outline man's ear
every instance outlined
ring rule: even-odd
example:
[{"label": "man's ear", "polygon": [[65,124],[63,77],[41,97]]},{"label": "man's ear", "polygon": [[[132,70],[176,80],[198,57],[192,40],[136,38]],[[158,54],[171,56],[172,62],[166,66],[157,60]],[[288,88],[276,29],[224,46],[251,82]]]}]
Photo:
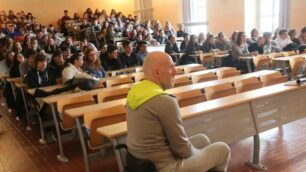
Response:
[{"label": "man's ear", "polygon": [[160,74],[160,72],[157,68],[155,69],[154,69],[153,73],[154,71],[154,76],[158,78],[159,78]]}]

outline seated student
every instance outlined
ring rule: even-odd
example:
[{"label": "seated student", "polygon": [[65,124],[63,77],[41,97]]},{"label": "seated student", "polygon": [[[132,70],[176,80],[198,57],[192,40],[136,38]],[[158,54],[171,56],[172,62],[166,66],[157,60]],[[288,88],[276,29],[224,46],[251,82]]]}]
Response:
[{"label": "seated student", "polygon": [[8,51],[6,54],[5,58],[3,62],[3,66],[1,66],[5,69],[0,69],[4,72],[6,73],[10,73],[9,72],[13,64],[15,54],[14,51],[10,50],[12,51]]},{"label": "seated student", "polygon": [[225,36],[223,32],[220,32],[217,37],[216,42],[215,40],[216,48],[222,51],[229,50],[231,49],[230,44],[230,43],[226,37]]},{"label": "seated student", "polygon": [[24,63],[25,61],[23,54],[19,53],[17,54],[15,54],[13,61],[12,67],[10,69],[9,74],[11,78],[21,77],[20,76],[20,72],[19,68],[20,64]]},{"label": "seated student", "polygon": [[181,58],[179,62],[180,65],[184,65],[189,64],[196,63],[196,59],[194,59],[196,58],[189,56],[194,54],[200,50],[200,47],[198,43],[197,42],[197,37],[195,35],[191,35],[190,39],[187,46],[186,52]]},{"label": "seated student", "polygon": [[64,63],[65,62],[63,58],[63,54],[61,50],[57,50],[53,53],[52,58],[50,64],[49,64],[52,69],[53,69],[56,74],[56,78],[61,78],[62,74],[63,67]]},{"label": "seated student", "polygon": [[165,47],[165,52],[170,55],[173,53],[178,53],[179,51],[176,41],[176,37],[172,34],[170,36],[169,34],[168,40]]},{"label": "seated student", "polygon": [[238,33],[238,31],[234,31],[231,36],[230,39],[230,47],[232,48],[235,43],[237,39],[239,31]]},{"label": "seated student", "polygon": [[156,40],[155,40],[151,34],[148,34],[146,35],[144,40],[151,46],[156,46],[161,44]]},{"label": "seated student", "polygon": [[179,30],[177,32],[177,37],[183,37],[186,32],[185,33],[184,25],[183,24],[179,24]]},{"label": "seated student", "polygon": [[245,56],[249,56],[251,55],[249,51],[248,50],[248,45],[246,43],[246,37],[245,32],[239,32],[237,38],[236,42],[233,45],[232,49],[231,54],[233,58],[233,60],[237,62],[241,60],[238,58]]},{"label": "seated student", "polygon": [[194,172],[215,171],[226,171],[230,157],[230,149],[228,145],[222,142],[212,143],[206,135],[202,134],[198,134],[188,137],[184,128],[177,100],[172,96],[165,93],[165,90],[173,87],[174,83],[174,77],[177,73],[172,60],[170,56],[162,52],[151,52],[146,58],[143,66],[146,79],[132,87],[128,93],[126,107],[126,116],[128,133],[127,134],[127,144],[129,152],[135,158],[152,161],[157,171],[164,172],[185,172],[190,171]]},{"label": "seated student", "polygon": [[264,31],[263,36],[265,40],[265,44],[263,49],[264,53],[263,51],[264,54],[268,54],[276,52],[280,52],[281,51],[279,47],[276,44],[274,40],[272,40],[272,33],[270,32],[265,32]]},{"label": "seated student", "polygon": [[183,39],[185,39],[181,42],[180,49],[181,52],[185,52],[186,51],[189,40],[189,34],[188,33],[184,33],[183,35]]},{"label": "seated student", "polygon": [[134,52],[133,51],[132,42],[131,42],[127,40],[122,43],[124,50],[124,52],[120,54],[120,59],[122,66],[122,67],[126,68],[136,66],[140,66],[141,64],[141,63],[137,57],[136,53]]},{"label": "seated student", "polygon": [[305,27],[301,29],[301,31],[300,35],[298,39],[299,39],[299,44],[301,44],[306,45],[306,27]]},{"label": "seated student", "polygon": [[[16,101],[15,101],[11,85],[10,84],[6,84],[5,87],[3,94],[3,97],[4,95],[7,106],[11,109],[16,109],[17,111],[17,116],[18,116],[16,119],[18,120],[18,118],[19,116],[20,118],[20,112],[18,108],[13,108],[19,106],[16,106]],[[15,54],[13,58],[12,64],[9,70],[9,74],[10,78],[15,78],[20,77],[19,63],[20,64],[22,64],[24,62],[24,58],[22,54],[20,52],[19,54]],[[18,101],[20,97],[15,96],[19,104],[20,101]],[[19,92],[14,92],[17,93]]]},{"label": "seated student", "polygon": [[44,49],[46,53],[51,54],[52,54],[56,51],[56,47],[55,42],[53,38],[49,38],[48,41],[48,43],[46,47],[45,45],[45,49]]},{"label": "seated student", "polygon": [[259,33],[257,29],[255,27],[253,30],[252,28],[251,34],[251,38],[249,38],[245,41],[249,44],[250,44],[254,42],[258,42],[257,41],[259,37]]},{"label": "seated student", "polygon": [[197,37],[195,35],[191,35],[190,39],[187,45],[186,52],[186,54],[191,55],[189,54],[193,54],[200,50],[201,47],[199,45],[197,41]]},{"label": "seated student", "polygon": [[47,60],[45,55],[40,53],[35,56],[35,67],[33,68],[28,72],[26,77],[25,80],[28,87],[29,88],[35,88],[48,86],[57,84],[56,83],[56,74],[52,72],[54,71],[47,68]]},{"label": "seated student", "polygon": [[288,33],[289,36],[291,41],[296,44],[298,45],[299,43],[299,41],[297,37],[296,36],[297,34],[295,29],[290,29]]},{"label": "seated student", "polygon": [[161,44],[165,44],[167,41],[167,39],[165,35],[163,30],[159,30],[157,36],[154,38]]},{"label": "seated student", "polygon": [[83,69],[89,74],[97,78],[101,78],[105,77],[105,72],[102,66],[101,65],[100,58],[99,60],[97,52],[96,50],[91,48],[87,48],[85,52],[84,59],[85,62],[84,65]]},{"label": "seated student", "polygon": [[64,61],[68,61],[66,60],[69,59],[71,55],[71,51],[69,47],[65,46],[63,46],[59,49],[63,52],[63,57]]},{"label": "seated student", "polygon": [[25,62],[19,65],[20,75],[23,81],[24,81],[24,79],[26,75],[31,69],[35,67],[35,59],[34,61],[36,54],[37,54],[35,50],[31,49],[26,49],[28,50],[25,50],[24,56],[26,60]]},{"label": "seated student", "polygon": [[122,66],[119,58],[118,57],[118,51],[116,46],[112,44],[109,44],[107,48],[107,52],[102,55],[101,58],[103,68],[107,71],[118,70],[122,68]]},{"label": "seated student", "polygon": [[[205,36],[203,32],[199,33],[199,36],[197,38],[197,44],[200,46],[202,46],[205,40]],[[210,34],[208,31],[207,36]]]},{"label": "seated student", "polygon": [[248,47],[249,52],[256,52],[257,50],[258,54],[263,54],[264,52],[264,50],[263,49],[266,42],[265,43],[265,38],[263,37],[258,37],[257,41],[255,42],[250,43]]},{"label": "seated student", "polygon": [[65,41],[62,42],[60,46],[62,51],[64,52],[65,51],[61,48],[64,47],[68,47],[69,48],[71,53],[77,53],[78,51],[74,45],[73,42],[72,37],[68,36],[69,37],[66,37]]},{"label": "seated student", "polygon": [[279,48],[284,51],[289,51],[294,49],[294,45],[292,45],[293,42],[291,41],[289,35],[288,37],[288,33],[287,29],[280,29],[280,30],[276,39],[275,40],[276,43]]},{"label": "seated student", "polygon": [[82,67],[84,63],[83,56],[82,54],[76,53],[78,54],[74,54],[65,62],[62,73],[62,77],[63,83],[64,83],[69,80],[75,78],[73,77],[82,78],[86,78],[90,79],[99,80],[93,76],[90,75],[83,71],[81,67]]},{"label": "seated student", "polygon": [[172,34],[176,35],[175,34],[175,32],[176,32],[174,28],[171,24],[170,21],[166,21],[166,23],[164,29],[164,33],[166,37],[168,37]]},{"label": "seated student", "polygon": [[209,34],[206,39],[201,48],[202,51],[205,52],[210,52],[215,49],[216,49],[215,43],[215,39],[213,34]]},{"label": "seated student", "polygon": [[141,65],[143,64],[143,61],[147,54],[148,53],[147,48],[147,42],[145,41],[139,41],[137,45],[136,52],[137,59],[139,60]]}]

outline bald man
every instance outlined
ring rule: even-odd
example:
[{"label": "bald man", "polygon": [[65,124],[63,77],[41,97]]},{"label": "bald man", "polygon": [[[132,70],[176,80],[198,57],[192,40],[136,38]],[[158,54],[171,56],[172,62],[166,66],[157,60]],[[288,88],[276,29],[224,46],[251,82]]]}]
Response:
[{"label": "bald man", "polygon": [[171,57],[163,52],[151,52],[146,57],[143,66],[146,79],[140,83],[132,87],[128,94],[127,101],[127,122],[128,132],[127,143],[129,152],[134,156],[138,158],[152,161],[158,171],[165,172],[202,172],[210,170],[222,171],[226,171],[228,162],[230,157],[230,149],[226,144],[220,142],[211,144],[207,136],[200,134],[188,138],[183,127],[181,116],[176,98],[164,92],[165,90],[173,87],[174,83],[174,77],[177,73]]}]

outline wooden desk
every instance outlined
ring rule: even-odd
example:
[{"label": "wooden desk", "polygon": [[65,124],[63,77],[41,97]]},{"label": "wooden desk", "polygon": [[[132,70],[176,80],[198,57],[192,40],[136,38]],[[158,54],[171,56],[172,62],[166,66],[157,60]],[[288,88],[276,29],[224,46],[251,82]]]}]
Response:
[{"label": "wooden desk", "polygon": [[[118,73],[123,73],[130,72],[134,72],[134,73],[131,74],[138,73],[140,72],[135,72],[137,70],[135,69],[143,67],[141,66],[137,66],[135,67],[124,68],[119,70],[109,71],[107,73],[107,77],[110,73],[111,77],[102,78],[101,81],[102,82],[106,82],[103,80],[111,79],[109,78],[119,77],[115,75]],[[185,65],[175,66],[176,69],[184,69],[186,67],[191,67],[201,65],[199,64],[189,64]],[[123,75],[118,75],[121,76]]]},{"label": "wooden desk", "polygon": [[[265,75],[270,74],[275,72],[277,71],[270,71],[264,70],[262,71],[256,72],[228,78],[218,80],[214,81],[210,81],[201,83],[184,86],[170,89],[166,91],[167,93],[172,94],[174,95],[179,93],[196,89],[203,89],[206,87],[215,85],[227,82],[232,82],[232,84],[235,80],[248,78],[253,77],[258,77],[262,75]],[[97,104],[81,107],[66,110],[66,114],[72,117],[73,118],[83,117],[84,113],[93,110],[98,110],[114,106],[121,104],[125,104],[126,99],[124,98],[125,99],[121,99],[113,101]]]},{"label": "wooden desk", "polygon": [[5,79],[9,77],[9,75],[10,74],[6,73],[1,72],[0,74],[0,78],[3,79]]},{"label": "wooden desk", "polygon": [[[250,166],[260,169],[264,169],[266,168],[259,164],[259,145],[260,147],[259,133],[301,118],[305,117],[306,106],[303,105],[306,99],[306,85],[298,86],[287,86],[283,83],[280,84],[262,88],[226,97],[205,102],[185,107],[180,109],[183,121],[183,124],[188,136],[200,133],[205,133],[213,142],[218,141],[223,141],[227,143],[232,143],[248,137],[253,136],[254,142],[253,160],[247,163]],[[115,124],[99,128],[97,132],[110,139],[114,146],[120,143],[126,143],[127,125],[126,121]],[[124,158],[118,150],[115,150],[119,169],[122,169],[122,162]]]},{"label": "wooden desk", "polygon": [[[258,71],[260,72],[256,72],[253,74],[246,74],[244,75],[227,78],[214,81],[211,81],[200,83],[184,86],[170,89],[166,91],[167,93],[171,94],[175,94],[195,89],[204,89],[205,87],[215,85],[226,82],[234,82],[235,80],[245,78],[263,75],[273,73],[277,71]],[[102,103],[103,105],[102,107],[101,104],[97,104],[81,107],[66,110],[66,114],[74,118],[82,117],[85,112],[92,110],[98,110],[117,105],[121,104],[125,104],[125,99],[120,99],[118,100]],[[212,72],[217,73],[215,72],[219,69],[212,69],[208,70],[205,70],[187,74],[185,75],[200,74],[210,72]],[[101,91],[108,91],[112,89],[110,88],[106,90],[105,89]],[[185,76],[184,74],[180,76]]]},{"label": "wooden desk", "polygon": [[289,63],[290,59],[298,57],[304,57],[305,59],[306,55],[306,54],[297,54],[299,55],[288,56],[282,57],[272,58],[273,61],[278,62],[282,64],[283,74],[283,75],[287,75],[286,65],[288,61]]},{"label": "wooden desk", "polygon": [[251,73],[252,71],[251,64],[253,60],[253,57],[251,56],[246,56],[244,57],[240,57],[238,58],[242,61],[245,61],[247,65],[248,73]]},{"label": "wooden desk", "polygon": [[[81,144],[84,157],[84,158],[86,169],[89,169],[88,164],[87,154],[86,147],[85,143],[83,139],[83,135],[80,122],[82,118],[85,113],[86,112],[94,110],[99,110],[107,108],[126,103],[126,99],[121,99],[117,100],[103,103],[97,104],[81,107],[70,109],[65,111],[67,115],[68,115],[76,120],[77,127]],[[220,83],[229,82],[233,82],[237,79],[251,77],[268,74],[272,73],[277,71],[260,71],[254,73],[228,78],[223,79],[212,82],[212,81],[195,84],[171,89],[166,92],[168,92],[172,94],[176,94],[187,90],[199,89],[200,88],[204,89],[205,87],[215,85]],[[200,71],[194,73],[204,72],[207,72],[207,70],[203,70],[205,71]],[[217,72],[215,71],[218,69],[211,69],[210,72],[213,71]],[[198,85],[195,88],[194,85]],[[207,83],[209,84],[204,84]]]},{"label": "wooden desk", "polygon": [[[40,87],[39,89],[49,92],[47,91],[51,91],[55,89],[60,88],[64,85],[62,84],[57,84],[59,85],[55,85],[44,87]],[[30,95],[34,96],[36,88],[31,88],[33,89],[27,89],[27,91]]]},{"label": "wooden desk", "polygon": [[232,83],[236,80],[244,79],[252,77],[258,77],[263,75],[272,74],[270,73],[275,73],[278,71],[268,70],[264,70],[256,72],[255,72],[242,75],[226,78],[212,81],[204,82],[190,85],[174,88],[167,90],[166,92],[174,95],[178,93],[192,90],[197,89],[203,89],[206,87],[212,86],[220,84],[229,82]]}]

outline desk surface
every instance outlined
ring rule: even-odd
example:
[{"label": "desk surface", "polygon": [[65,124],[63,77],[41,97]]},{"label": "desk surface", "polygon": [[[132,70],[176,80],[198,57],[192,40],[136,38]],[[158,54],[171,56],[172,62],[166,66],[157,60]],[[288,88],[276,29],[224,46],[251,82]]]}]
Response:
[{"label": "desk surface", "polygon": [[258,77],[263,75],[272,74],[270,73],[275,73],[278,71],[268,70],[261,70],[263,71],[259,71],[251,73],[240,75],[232,77],[216,80],[205,82],[189,85],[175,88],[167,90],[166,92],[170,94],[176,94],[178,93],[187,91],[197,89],[203,89],[203,88],[215,85],[229,82],[232,83],[237,80],[245,79],[247,78],[254,77]]},{"label": "desk surface", "polygon": [[288,56],[282,57],[272,58],[273,61],[288,61],[293,58],[300,57],[304,57],[305,59],[306,55],[306,54],[297,54],[299,55]]},{"label": "desk surface", "polygon": [[[72,98],[80,96],[86,94],[96,95],[97,94],[100,92],[105,91],[109,91],[124,88],[129,88],[135,84],[136,83],[131,83],[129,84],[125,84],[117,86],[106,88],[97,89],[88,91],[84,91],[76,93],[72,93],[64,95],[55,95],[44,98],[43,99],[44,102],[48,104],[52,104],[57,102],[58,99],[67,98]],[[186,74],[178,75],[177,78],[179,78],[185,76],[190,76],[194,74],[201,74],[199,73],[203,71],[199,71],[197,72]],[[200,64],[192,64],[191,65],[187,65],[187,68],[188,67],[193,66],[197,66]],[[206,71],[214,71],[219,70],[217,69],[211,69]],[[206,70],[203,70],[204,74],[205,72]],[[224,68],[219,68],[219,69],[223,69]],[[184,65],[185,66],[180,66],[182,67],[186,66]],[[32,89],[31,92],[33,92]]]},{"label": "desk surface", "polygon": [[[204,115],[208,113],[228,108],[234,106],[253,101],[270,96],[276,95],[295,90],[303,88],[306,88],[306,84],[299,86],[287,86],[283,83],[274,85],[238,94],[205,102],[185,107],[180,108],[182,119],[186,119],[195,117],[199,115]],[[102,134],[108,138],[114,138],[123,135],[127,134],[127,126],[126,122],[119,123],[103,127],[97,129],[98,133]]]},{"label": "desk surface", "polygon": [[22,80],[20,77],[15,77],[17,78],[9,78],[5,79],[9,82],[13,82],[12,83],[18,82]]},{"label": "desk surface", "polygon": [[[260,72],[256,72],[248,74],[232,77],[218,80],[205,82],[196,84],[173,88],[166,91],[170,94],[175,94],[190,90],[198,89],[202,89],[208,86],[216,85],[217,84],[227,82],[233,82],[238,79],[246,78],[255,76],[257,77],[263,75],[272,73],[277,71],[258,71]],[[74,118],[81,117],[85,112],[90,111],[93,109],[96,110],[102,109],[110,107],[121,104],[125,104],[126,103],[126,99],[121,99],[117,100],[103,103],[97,104],[81,107],[66,110],[66,114]]]},{"label": "desk surface", "polygon": [[10,74],[6,73],[1,72],[0,74],[0,78],[4,78],[4,79],[9,77],[9,75]]}]

